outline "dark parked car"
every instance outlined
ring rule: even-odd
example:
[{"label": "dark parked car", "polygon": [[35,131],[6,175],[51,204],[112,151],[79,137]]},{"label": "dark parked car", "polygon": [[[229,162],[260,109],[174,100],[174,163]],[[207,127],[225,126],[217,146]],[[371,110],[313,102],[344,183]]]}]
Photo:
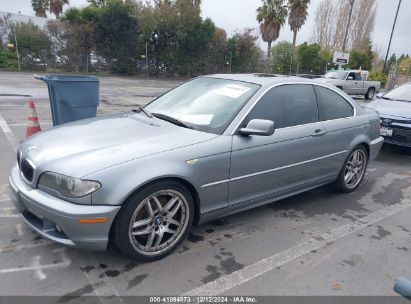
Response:
[{"label": "dark parked car", "polygon": [[379,96],[377,96],[377,99],[370,103],[369,107],[378,111],[381,118],[381,134],[385,139],[384,143],[387,143],[402,146],[411,147],[411,81],[398,87],[389,92]]}]

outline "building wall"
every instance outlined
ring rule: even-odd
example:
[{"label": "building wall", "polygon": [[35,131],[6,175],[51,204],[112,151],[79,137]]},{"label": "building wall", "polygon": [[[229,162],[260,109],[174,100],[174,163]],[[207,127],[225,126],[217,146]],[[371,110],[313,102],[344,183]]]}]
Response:
[{"label": "building wall", "polygon": [[[10,20],[13,22],[26,22],[31,20],[34,24],[38,25],[42,29],[47,23],[51,19],[33,16],[29,16],[25,15],[11,13],[5,12],[0,11],[0,17],[2,20],[4,16],[11,15]],[[10,31],[8,31],[2,38],[3,44],[7,44]]]}]

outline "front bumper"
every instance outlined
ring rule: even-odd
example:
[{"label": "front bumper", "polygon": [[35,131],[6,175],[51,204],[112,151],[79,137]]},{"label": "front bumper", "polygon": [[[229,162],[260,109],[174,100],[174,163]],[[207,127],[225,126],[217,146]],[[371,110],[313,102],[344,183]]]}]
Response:
[{"label": "front bumper", "polygon": [[384,142],[384,138],[381,136],[376,139],[370,142],[370,160],[374,160],[378,155],[382,147]]},{"label": "front bumper", "polygon": [[[110,228],[115,217],[121,206],[80,205],[68,202],[53,196],[38,189],[32,188],[25,183],[21,177],[17,166],[14,166],[9,177],[10,196],[11,200],[16,208],[21,214],[29,226],[45,237],[52,240],[65,245],[82,248],[90,250],[105,250],[107,246]],[[84,224],[79,222],[80,219],[89,219],[92,218],[109,218],[105,223]]]}]

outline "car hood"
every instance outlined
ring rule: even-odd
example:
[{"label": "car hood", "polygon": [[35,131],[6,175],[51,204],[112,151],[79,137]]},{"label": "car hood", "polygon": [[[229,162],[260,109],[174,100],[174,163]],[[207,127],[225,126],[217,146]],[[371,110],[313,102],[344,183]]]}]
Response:
[{"label": "car hood", "polygon": [[373,101],[369,104],[367,106],[377,111],[380,115],[381,116],[390,116],[411,119],[411,102],[398,101],[394,100],[378,99]]},{"label": "car hood", "polygon": [[82,177],[102,169],[127,161],[175,149],[213,139],[219,135],[201,132],[177,126],[155,118],[147,118],[139,114],[127,114],[115,115],[83,120],[58,126],[46,131],[41,132],[25,141],[20,148],[24,157],[28,156],[41,171],[52,171],[75,177]]}]

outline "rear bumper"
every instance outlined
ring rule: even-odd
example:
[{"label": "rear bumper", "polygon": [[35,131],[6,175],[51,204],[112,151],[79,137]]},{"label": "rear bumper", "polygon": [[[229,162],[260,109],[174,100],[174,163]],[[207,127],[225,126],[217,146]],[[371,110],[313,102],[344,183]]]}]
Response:
[{"label": "rear bumper", "polygon": [[370,142],[370,161],[375,159],[378,155],[382,147],[384,142],[384,138],[381,136],[376,139]]},{"label": "rear bumper", "polygon": [[[59,243],[69,246],[82,248],[90,250],[105,250],[107,246],[109,233],[111,225],[121,206],[103,206],[81,205],[71,203],[55,197],[38,189],[32,188],[25,183],[20,176],[17,166],[14,166],[9,177],[10,197],[14,205],[19,212],[30,227],[45,237]],[[78,220],[88,218],[109,218],[106,222],[102,223],[88,224],[82,224]]]}]

